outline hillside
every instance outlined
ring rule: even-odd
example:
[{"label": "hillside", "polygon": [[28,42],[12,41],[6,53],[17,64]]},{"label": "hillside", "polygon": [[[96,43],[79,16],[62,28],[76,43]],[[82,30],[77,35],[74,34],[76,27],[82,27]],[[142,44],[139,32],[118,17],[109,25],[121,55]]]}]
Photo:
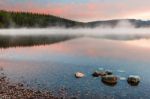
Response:
[{"label": "hillside", "polygon": [[0,13],[0,28],[7,28],[14,27],[12,28],[29,27],[29,28],[38,27],[42,28],[49,27],[59,26],[62,27],[84,27],[93,28],[99,26],[106,26],[113,27],[117,26],[117,24],[121,21],[127,21],[129,22],[136,27],[150,27],[150,20],[146,21],[139,20],[133,19],[121,19],[101,21],[87,22],[88,23],[74,21],[67,19],[56,16],[51,15],[39,14],[33,13],[17,12],[9,12],[1,10]]},{"label": "hillside", "polygon": [[36,27],[45,27],[58,26],[69,27],[82,26],[83,23],[79,22],[77,22],[70,20],[54,16],[51,15],[37,14],[21,12],[14,12],[0,11],[0,28],[6,28],[13,27],[17,28],[22,27],[31,27],[29,28]]},{"label": "hillside", "polygon": [[86,23],[86,27],[90,27],[93,28],[99,26],[108,26],[113,28],[114,27],[118,25],[118,23],[123,22],[128,22],[132,25],[138,28],[141,27],[150,27],[150,20],[145,21],[141,20],[131,19],[120,19],[116,20],[113,20],[99,21],[90,22]]}]

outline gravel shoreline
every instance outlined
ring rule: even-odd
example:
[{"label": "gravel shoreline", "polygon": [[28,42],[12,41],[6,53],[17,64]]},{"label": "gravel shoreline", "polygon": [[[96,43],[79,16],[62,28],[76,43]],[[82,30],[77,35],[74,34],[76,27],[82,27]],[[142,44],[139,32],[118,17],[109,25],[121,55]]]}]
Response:
[{"label": "gravel shoreline", "polygon": [[35,90],[24,87],[24,85],[20,83],[15,83],[15,84],[9,81],[9,80],[5,74],[4,73],[0,73],[0,99],[58,99],[58,98],[54,96],[48,91],[43,91]]}]

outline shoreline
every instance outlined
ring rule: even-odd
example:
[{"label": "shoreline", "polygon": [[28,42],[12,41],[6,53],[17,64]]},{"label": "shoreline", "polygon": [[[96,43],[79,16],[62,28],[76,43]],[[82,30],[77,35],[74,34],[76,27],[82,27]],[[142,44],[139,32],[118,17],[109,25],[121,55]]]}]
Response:
[{"label": "shoreline", "polygon": [[9,77],[8,79],[7,77],[4,73],[0,73],[0,99],[57,99],[59,98],[54,96],[50,93],[52,92],[46,91],[35,90],[28,88],[24,87],[24,84],[20,83],[14,83],[9,81]]}]

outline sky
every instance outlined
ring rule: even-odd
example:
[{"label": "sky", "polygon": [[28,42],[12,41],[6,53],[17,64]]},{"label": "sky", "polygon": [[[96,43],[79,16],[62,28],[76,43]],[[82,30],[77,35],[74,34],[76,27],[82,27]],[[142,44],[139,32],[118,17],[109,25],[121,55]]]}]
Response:
[{"label": "sky", "polygon": [[0,0],[0,8],[1,10],[16,11],[30,12],[39,13],[50,14],[66,18],[78,21],[86,22],[93,21],[102,20],[121,19],[133,18],[134,19],[141,19],[146,20],[150,19],[150,0]]}]

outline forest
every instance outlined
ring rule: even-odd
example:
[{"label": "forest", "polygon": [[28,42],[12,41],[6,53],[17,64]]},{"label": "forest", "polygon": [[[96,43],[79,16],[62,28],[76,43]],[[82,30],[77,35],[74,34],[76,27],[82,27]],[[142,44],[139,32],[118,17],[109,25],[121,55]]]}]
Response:
[{"label": "forest", "polygon": [[30,28],[37,27],[43,28],[44,27],[51,27],[55,26],[64,27],[78,27],[83,25],[83,23],[74,21],[67,19],[51,15],[41,14],[36,13],[22,12],[10,12],[1,10],[0,13],[0,28],[15,28],[26,27]]}]

